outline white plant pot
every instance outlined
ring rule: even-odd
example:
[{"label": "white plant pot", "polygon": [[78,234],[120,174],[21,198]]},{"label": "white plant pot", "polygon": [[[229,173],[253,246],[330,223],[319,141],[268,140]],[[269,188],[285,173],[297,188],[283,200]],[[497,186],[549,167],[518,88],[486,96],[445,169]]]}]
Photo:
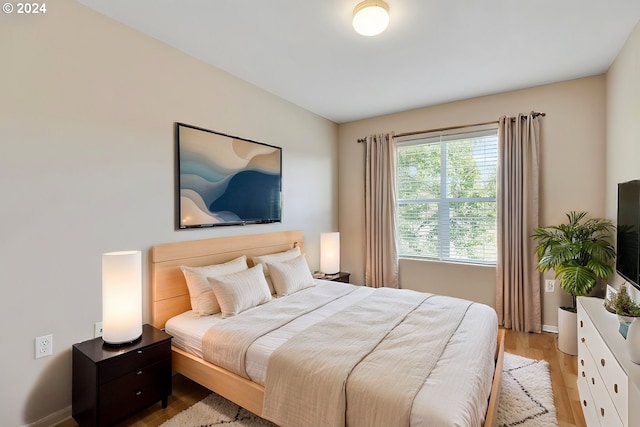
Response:
[{"label": "white plant pot", "polygon": [[571,355],[577,355],[578,351],[577,328],[577,314],[558,307],[558,349],[564,353]]},{"label": "white plant pot", "polygon": [[631,361],[637,364],[640,364],[640,320],[637,318],[633,318],[633,321],[629,325],[626,340],[630,358]]},{"label": "white plant pot", "polygon": [[633,317],[621,315],[617,315],[618,319],[620,323],[629,323],[629,324],[634,321],[635,318]]}]

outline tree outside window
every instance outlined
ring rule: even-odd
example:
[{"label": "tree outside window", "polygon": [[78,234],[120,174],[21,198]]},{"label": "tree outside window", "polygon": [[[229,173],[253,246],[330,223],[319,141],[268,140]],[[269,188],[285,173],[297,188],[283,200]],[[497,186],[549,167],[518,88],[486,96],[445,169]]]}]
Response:
[{"label": "tree outside window", "polygon": [[496,263],[496,235],[497,208],[496,204],[497,128],[486,130],[459,131],[454,134],[422,135],[398,142],[397,190],[398,240],[399,255],[406,257],[421,257],[442,260],[477,263]]}]

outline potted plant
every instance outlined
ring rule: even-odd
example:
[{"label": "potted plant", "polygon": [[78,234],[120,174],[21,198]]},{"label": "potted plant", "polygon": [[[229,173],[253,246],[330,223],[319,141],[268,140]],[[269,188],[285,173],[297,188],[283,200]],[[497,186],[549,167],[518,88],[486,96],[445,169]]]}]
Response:
[{"label": "potted plant", "polygon": [[606,278],[614,272],[611,266],[612,261],[615,257],[615,249],[610,240],[615,228],[610,220],[595,218],[585,219],[587,212],[571,212],[566,214],[568,223],[555,226],[536,228],[532,237],[538,242],[536,249],[539,261],[537,267],[539,271],[545,272],[553,269],[562,289],[572,296],[572,307],[560,307],[558,311],[558,327],[559,331],[558,344],[560,350],[569,354],[577,355],[577,336],[576,297],[589,295],[600,279]]},{"label": "potted plant", "polygon": [[635,318],[640,317],[640,307],[630,296],[625,285],[623,284],[613,297],[605,302],[605,306],[607,310],[614,313],[618,316],[620,323],[630,324]]},{"label": "potted plant", "polygon": [[619,331],[626,340],[630,358],[635,363],[640,364],[640,323],[636,319],[640,318],[640,305],[633,300],[627,291],[627,287],[623,284],[614,296],[609,300],[604,303],[607,310],[617,314],[620,324]]}]

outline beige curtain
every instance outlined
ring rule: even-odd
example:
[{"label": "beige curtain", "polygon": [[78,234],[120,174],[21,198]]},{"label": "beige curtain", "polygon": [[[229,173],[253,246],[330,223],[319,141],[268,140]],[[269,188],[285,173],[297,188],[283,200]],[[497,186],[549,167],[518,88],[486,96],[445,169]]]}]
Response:
[{"label": "beige curtain", "polygon": [[541,332],[541,302],[539,276],[536,268],[535,245],[531,237],[534,228],[538,227],[539,183],[539,158],[540,118],[536,113],[514,117],[501,117],[499,121],[498,140],[498,190],[497,195],[498,217],[498,244],[496,308],[500,324],[509,329],[528,332]]},{"label": "beige curtain", "polygon": [[372,287],[398,287],[398,269],[396,235],[396,145],[393,136],[389,134],[370,135],[366,140],[365,183],[365,243],[366,247],[365,274],[365,285]]}]

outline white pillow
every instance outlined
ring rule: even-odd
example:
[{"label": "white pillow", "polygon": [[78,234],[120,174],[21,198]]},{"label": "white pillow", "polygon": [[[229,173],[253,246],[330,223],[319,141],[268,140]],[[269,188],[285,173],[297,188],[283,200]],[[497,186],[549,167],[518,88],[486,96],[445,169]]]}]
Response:
[{"label": "white pillow", "polygon": [[272,263],[268,263],[271,278],[277,295],[280,296],[288,295],[298,291],[315,285],[313,277],[311,273],[307,262],[304,256],[301,255],[293,259],[285,261]]},{"label": "white pillow", "polygon": [[200,315],[210,315],[220,312],[220,307],[210,284],[206,277],[217,277],[242,271],[248,269],[245,255],[225,263],[199,267],[180,266],[185,278],[190,296],[192,310]]},{"label": "white pillow", "polygon": [[270,277],[270,273],[268,268],[267,263],[272,263],[284,261],[292,259],[297,257],[301,255],[300,248],[295,246],[294,248],[281,252],[257,256],[251,258],[254,264],[254,265],[261,264],[263,265],[264,274],[272,294],[275,294],[275,290],[272,282]]},{"label": "white pillow", "polygon": [[209,277],[208,280],[212,287],[220,306],[223,317],[228,317],[236,315],[243,311],[264,303],[270,301],[272,297],[264,275],[262,265],[259,264],[251,268],[238,273],[231,274],[215,278]]}]

